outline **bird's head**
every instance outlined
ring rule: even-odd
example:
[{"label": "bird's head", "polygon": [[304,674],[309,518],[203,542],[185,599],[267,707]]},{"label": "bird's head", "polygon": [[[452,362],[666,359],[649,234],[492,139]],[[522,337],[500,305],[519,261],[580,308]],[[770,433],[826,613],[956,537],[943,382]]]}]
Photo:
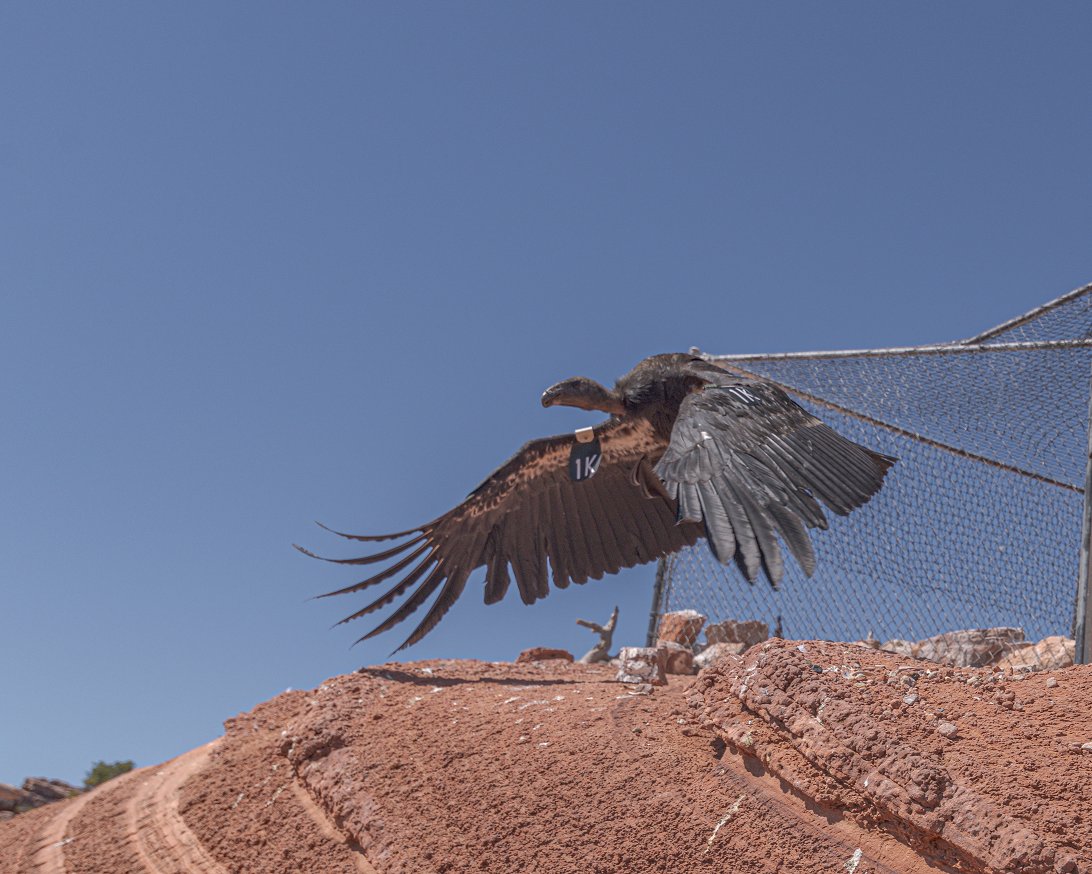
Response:
[{"label": "bird's head", "polygon": [[593,380],[583,377],[572,377],[549,387],[543,394],[541,400],[543,407],[559,405],[570,406],[588,410],[597,410],[614,414],[624,413],[623,403],[617,393],[609,390]]}]

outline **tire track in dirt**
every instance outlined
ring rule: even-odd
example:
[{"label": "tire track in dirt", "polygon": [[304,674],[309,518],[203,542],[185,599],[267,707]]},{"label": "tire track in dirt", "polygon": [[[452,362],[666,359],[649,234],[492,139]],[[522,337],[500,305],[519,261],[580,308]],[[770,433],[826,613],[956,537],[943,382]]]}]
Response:
[{"label": "tire track in dirt", "polygon": [[89,868],[145,874],[228,874],[208,852],[185,823],[179,809],[179,790],[186,781],[205,766],[218,740],[162,764],[128,772],[89,792],[57,806],[56,814],[44,820],[18,870],[24,874],[72,874]]},{"label": "tire track in dirt", "polygon": [[64,847],[74,839],[68,833],[71,823],[87,806],[101,800],[104,794],[120,791],[141,772],[133,771],[116,778],[106,785],[97,790],[85,793],[59,805],[57,811],[44,825],[29,855],[27,871],[37,874],[65,874],[69,870],[66,864]]},{"label": "tire track in dirt", "polygon": [[150,874],[227,874],[226,870],[212,857],[186,824],[179,810],[179,791],[186,780],[206,766],[212,752],[218,744],[217,740],[182,755],[164,764],[140,783],[126,804],[125,817],[129,843],[136,860]]},{"label": "tire track in dirt", "polygon": [[92,798],[88,793],[66,803],[45,825],[34,844],[29,856],[29,870],[39,874],[65,874],[64,852],[63,848],[68,840],[66,833],[70,822]]}]

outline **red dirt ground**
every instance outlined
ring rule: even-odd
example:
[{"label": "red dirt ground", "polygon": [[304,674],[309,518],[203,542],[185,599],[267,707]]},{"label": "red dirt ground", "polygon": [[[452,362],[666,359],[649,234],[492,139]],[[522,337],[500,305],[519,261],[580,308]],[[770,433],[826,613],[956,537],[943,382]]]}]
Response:
[{"label": "red dirt ground", "polygon": [[519,664],[450,661],[387,665],[332,679],[311,692],[289,692],[227,722],[225,737],[161,765],[134,771],[77,798],[28,812],[0,825],[0,872],[108,873],[345,872],[790,872],[1092,872],[1092,666],[1015,678],[983,669],[950,669],[846,644],[771,641],[694,677],[678,677],[645,696],[613,681],[615,670],[554,661]]}]

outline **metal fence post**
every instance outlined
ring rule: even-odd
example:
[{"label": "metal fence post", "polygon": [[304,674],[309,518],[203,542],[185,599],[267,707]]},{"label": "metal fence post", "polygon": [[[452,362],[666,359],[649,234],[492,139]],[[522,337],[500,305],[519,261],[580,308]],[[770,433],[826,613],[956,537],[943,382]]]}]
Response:
[{"label": "metal fence post", "polygon": [[1088,435],[1085,485],[1078,581],[1075,603],[1074,621],[1075,661],[1079,664],[1085,664],[1092,661],[1092,642],[1088,639],[1092,630],[1092,598],[1089,591],[1090,579],[1090,562],[1092,562],[1092,539],[1092,381],[1090,381],[1089,413],[1087,423]]},{"label": "metal fence post", "polygon": [[651,647],[655,645],[657,629],[661,610],[661,601],[668,571],[667,566],[671,556],[666,556],[659,559],[655,578],[649,624],[646,639],[646,646]]}]

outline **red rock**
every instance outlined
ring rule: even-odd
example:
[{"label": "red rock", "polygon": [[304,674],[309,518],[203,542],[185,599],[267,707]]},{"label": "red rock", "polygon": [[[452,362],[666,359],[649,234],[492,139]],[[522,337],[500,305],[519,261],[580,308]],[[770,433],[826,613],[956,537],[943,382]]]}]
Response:
[{"label": "red rock", "polygon": [[1074,664],[1075,650],[1075,643],[1072,639],[1061,636],[1049,636],[1031,646],[1027,646],[1008,654],[995,664],[1000,668],[1010,668],[1016,671],[1044,671],[1061,669]]},{"label": "red rock", "polygon": [[566,650],[553,648],[541,647],[536,647],[521,651],[515,662],[519,664],[536,661],[557,660],[562,660],[570,662],[574,662],[574,656]]},{"label": "red rock", "polygon": [[706,620],[705,616],[693,610],[684,610],[666,613],[662,615],[657,630],[657,643],[670,642],[692,647],[697,640],[700,631]]},{"label": "red rock", "polygon": [[748,648],[746,644],[737,642],[733,643],[722,642],[712,644],[705,649],[695,657],[695,665],[699,670],[705,668],[723,658],[730,656],[739,656]]},{"label": "red rock", "polygon": [[879,644],[876,648],[882,651],[910,658],[917,658],[917,643],[900,639],[892,639]]},{"label": "red rock", "polygon": [[696,672],[694,655],[691,648],[680,643],[660,642],[656,647],[664,653],[664,667],[666,674],[688,675]]},{"label": "red rock", "polygon": [[[846,644],[776,640],[718,661],[695,679],[650,689],[641,683],[618,685],[610,668],[549,661],[523,665],[451,660],[375,667],[325,681],[318,689],[285,693],[227,722],[225,737],[171,761],[132,772],[88,793],[0,822],[0,872],[245,871],[280,874],[361,871],[585,874],[590,871],[836,872],[858,859],[857,871],[1046,874],[1092,870],[1092,819],[1086,815],[1092,748],[1092,665],[1061,669],[1053,689],[1038,675],[1010,684],[998,670],[944,668]],[[1011,686],[1028,701],[1022,713],[996,704],[993,692]],[[936,729],[945,720],[958,726],[958,740],[948,742]],[[913,707],[901,677],[916,674]],[[784,804],[787,789],[803,803]]]},{"label": "red rock", "polygon": [[943,633],[921,641],[914,645],[912,655],[917,658],[960,667],[979,667],[993,664],[1007,655],[1031,645],[1024,639],[1024,632],[1021,628],[999,627],[984,629],[967,629]]},{"label": "red rock", "polygon": [[666,654],[664,650],[647,647],[622,647],[619,656],[619,669],[616,679],[624,683],[648,683],[654,685],[665,685],[667,681],[665,675]]},{"label": "red rock", "polygon": [[0,811],[14,811],[24,800],[25,793],[16,787],[0,783]]},{"label": "red rock", "polygon": [[727,620],[707,626],[705,634],[709,644],[726,643],[733,643],[744,644],[744,650],[763,642],[769,638],[769,632],[767,623],[756,620],[739,621],[735,620]]},{"label": "red rock", "polygon": [[37,805],[66,799],[80,793],[82,790],[64,781],[39,777],[28,777],[24,782],[23,787],[24,791],[35,797]]},{"label": "red rock", "polygon": [[[1041,712],[1016,714],[975,693],[994,681],[992,672],[980,671],[981,682],[971,685],[958,674],[922,669],[914,688],[937,714],[962,713],[958,726],[944,717],[935,724],[935,742],[922,732],[920,709],[900,706],[905,686],[892,680],[915,667],[901,657],[834,643],[808,642],[805,648],[778,640],[710,668],[697,680],[706,702],[702,718],[725,743],[800,792],[839,809],[866,828],[877,806],[891,819],[887,828],[920,852],[940,833],[958,858],[976,860],[967,870],[1033,873],[1085,870],[1092,861],[1092,825],[1064,813],[1068,805],[1083,805],[1087,781],[1059,758],[1054,728],[1061,721],[1070,737],[1092,728],[1092,717],[1078,704],[1092,696],[1092,674],[1081,668],[1069,668],[1067,683],[1080,684],[1082,691],[1049,704],[1040,700]],[[951,757],[941,739],[957,740],[963,755]],[[916,864],[894,870],[919,870]]]}]

